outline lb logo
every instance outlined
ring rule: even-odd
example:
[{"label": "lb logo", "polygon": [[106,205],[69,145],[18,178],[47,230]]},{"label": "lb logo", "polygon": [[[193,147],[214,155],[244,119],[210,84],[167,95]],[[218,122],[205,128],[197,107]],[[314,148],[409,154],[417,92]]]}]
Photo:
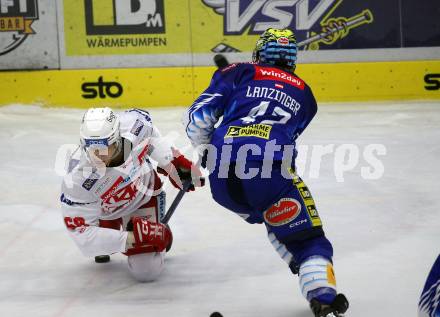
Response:
[{"label": "lb logo", "polygon": [[84,0],[85,7],[86,29],[87,35],[102,35],[153,34],[165,33],[165,21],[164,0],[139,0],[135,1],[121,0],[106,1],[98,0]]},{"label": "lb logo", "polygon": [[263,214],[265,221],[269,224],[273,226],[281,226],[288,223],[297,218],[301,211],[301,204],[297,200],[290,198],[282,198],[276,203],[267,210]]}]

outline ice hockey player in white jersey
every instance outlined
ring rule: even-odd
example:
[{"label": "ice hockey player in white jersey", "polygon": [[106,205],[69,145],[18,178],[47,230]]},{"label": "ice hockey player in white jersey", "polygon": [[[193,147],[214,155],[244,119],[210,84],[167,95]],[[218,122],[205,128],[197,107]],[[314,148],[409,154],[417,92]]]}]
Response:
[{"label": "ice hockey player in white jersey", "polygon": [[91,108],[84,115],[80,129],[80,144],[70,157],[68,172],[62,183],[61,206],[66,228],[76,244],[85,256],[102,256],[120,252],[127,255],[129,272],[139,281],[151,281],[156,279],[163,270],[165,252],[170,248],[172,241],[172,234],[168,225],[160,223],[165,207],[165,193],[162,188],[162,182],[157,172],[167,175],[174,187],[181,188],[184,180],[191,180],[192,184],[189,190],[194,190],[194,185],[203,186],[204,181],[198,168],[177,151],[159,132],[154,126],[148,112],[134,108],[116,115],[110,108]]}]

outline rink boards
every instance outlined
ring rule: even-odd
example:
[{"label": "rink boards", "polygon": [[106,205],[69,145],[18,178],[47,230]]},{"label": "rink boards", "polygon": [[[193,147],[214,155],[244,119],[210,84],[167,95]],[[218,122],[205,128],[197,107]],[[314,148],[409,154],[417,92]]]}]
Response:
[{"label": "rink boards", "polygon": [[[79,70],[52,70],[40,71],[0,72],[0,79],[2,94],[0,94],[0,105],[19,103],[61,107],[77,107],[84,108],[92,106],[133,107],[163,107],[189,105],[206,88],[215,69],[214,67],[168,67],[164,68],[95,69]],[[297,75],[303,78],[312,88],[318,102],[354,102],[418,100],[440,100],[440,61],[408,61],[406,62],[375,62],[319,64],[306,64],[297,66]]]}]

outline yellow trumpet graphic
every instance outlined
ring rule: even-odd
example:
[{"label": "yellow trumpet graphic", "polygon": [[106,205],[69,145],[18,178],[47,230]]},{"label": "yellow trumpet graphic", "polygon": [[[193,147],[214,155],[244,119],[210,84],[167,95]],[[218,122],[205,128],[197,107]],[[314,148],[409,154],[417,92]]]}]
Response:
[{"label": "yellow trumpet graphic", "polygon": [[331,18],[326,21],[322,26],[322,32],[318,34],[314,33],[311,33],[312,36],[303,41],[298,43],[298,47],[306,46],[309,45],[308,50],[319,50],[319,44],[323,43],[327,45],[330,45],[334,43],[338,40],[344,38],[348,34],[351,29],[356,28],[364,24],[368,24],[373,22],[373,15],[369,9],[363,11],[359,14],[349,18],[342,17],[336,18]]}]

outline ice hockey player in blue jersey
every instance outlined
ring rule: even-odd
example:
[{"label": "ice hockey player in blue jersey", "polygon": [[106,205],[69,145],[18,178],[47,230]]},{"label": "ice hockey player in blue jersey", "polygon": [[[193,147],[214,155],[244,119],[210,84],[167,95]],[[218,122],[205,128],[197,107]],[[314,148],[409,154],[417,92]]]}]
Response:
[{"label": "ice hockey player in blue jersey", "polygon": [[432,268],[429,274],[420,299],[419,306],[419,317],[440,317],[440,255],[439,255]]},{"label": "ice hockey player in blue jersey", "polygon": [[241,216],[249,223],[265,223],[269,239],[282,259],[286,261],[293,273],[299,275],[300,288],[316,317],[342,317],[348,307],[348,302],[344,295],[337,293],[332,261],[333,249],[323,230],[321,220],[310,192],[305,184],[295,172],[294,161],[296,154],[295,143],[298,136],[303,132],[317,112],[317,105],[310,87],[293,73],[296,66],[297,48],[295,36],[291,30],[268,28],[257,41],[252,63],[233,64],[216,71],[208,88],[197,98],[184,117],[187,135],[195,147],[207,154],[207,167],[209,171],[212,196],[216,202]]}]

